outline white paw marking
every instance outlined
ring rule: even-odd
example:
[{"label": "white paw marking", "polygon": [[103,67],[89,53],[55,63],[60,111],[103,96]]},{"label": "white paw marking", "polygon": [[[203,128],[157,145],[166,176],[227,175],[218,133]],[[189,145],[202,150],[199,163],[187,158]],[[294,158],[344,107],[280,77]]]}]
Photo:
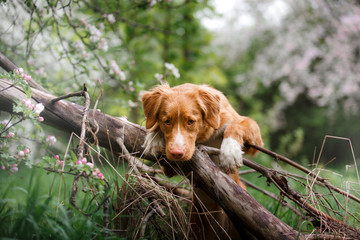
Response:
[{"label": "white paw marking", "polygon": [[157,131],[155,132],[151,132],[146,135],[145,140],[143,146],[145,149],[144,148],[144,153],[153,154],[151,155],[157,156],[165,152],[165,141],[163,135],[161,131]]},{"label": "white paw marking", "polygon": [[227,172],[231,172],[234,167],[238,168],[242,166],[243,166],[242,156],[244,152],[242,151],[241,146],[237,141],[230,137],[228,138],[224,138],[221,145],[220,152],[220,166],[223,170]]}]

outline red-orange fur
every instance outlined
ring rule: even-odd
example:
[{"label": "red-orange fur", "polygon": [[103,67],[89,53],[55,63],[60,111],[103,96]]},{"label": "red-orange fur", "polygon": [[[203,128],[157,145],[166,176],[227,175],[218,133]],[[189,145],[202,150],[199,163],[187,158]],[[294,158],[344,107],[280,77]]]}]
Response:
[{"label": "red-orange fur", "polygon": [[[142,98],[144,111],[146,118],[146,128],[151,132],[155,132],[159,130],[163,133],[165,140],[165,151],[166,155],[169,160],[190,160],[195,150],[195,143],[202,143],[206,145],[219,148],[224,138],[231,138],[237,141],[241,145],[244,153],[253,155],[256,153],[256,149],[244,149],[243,145],[247,142],[261,146],[263,145],[260,133],[260,129],[255,121],[247,117],[241,116],[234,110],[225,96],[219,91],[206,85],[184,84],[170,89],[169,85],[161,85],[154,88],[152,92],[145,93]],[[194,207],[191,217],[192,228],[198,239],[215,239],[217,235],[226,237],[220,228],[224,228],[233,239],[237,238],[238,234],[229,219],[219,205],[199,189],[195,189],[194,202]],[[232,165],[230,169],[224,169],[233,180],[240,186],[245,189],[244,185],[240,180],[238,174],[238,167]],[[175,173],[169,169],[164,169],[166,174],[171,176]],[[207,211],[212,212],[210,217],[205,215]],[[221,165],[221,159],[214,163]]]}]

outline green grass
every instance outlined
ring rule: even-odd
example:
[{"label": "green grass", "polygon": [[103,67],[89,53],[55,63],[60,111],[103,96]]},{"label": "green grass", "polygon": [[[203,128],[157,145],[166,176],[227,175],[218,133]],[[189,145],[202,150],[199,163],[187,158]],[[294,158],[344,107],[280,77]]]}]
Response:
[{"label": "green grass", "polygon": [[[35,239],[90,239],[95,237],[100,240],[104,234],[102,228],[97,225],[94,219],[101,218],[101,213],[95,213],[92,217],[87,217],[74,209],[69,203],[70,190],[72,181],[71,176],[65,176],[61,185],[60,184],[60,175],[48,174],[43,170],[34,168],[28,169],[24,165],[16,175],[9,176],[4,172],[0,172],[0,180],[3,183],[0,188],[0,238]],[[62,186],[61,193],[61,198],[58,197],[59,186]],[[79,200],[82,206],[86,202],[85,198]]]},{"label": "green grass", "polygon": [[[74,176],[66,175],[62,177],[58,174],[48,173],[42,169],[34,168],[30,169],[25,166],[19,166],[19,172],[14,175],[9,176],[7,172],[1,171],[0,176],[1,183],[0,188],[0,238],[35,239],[107,239],[123,237],[131,237],[133,233],[117,233],[105,231],[103,227],[103,211],[98,206],[102,198],[94,199],[91,194],[82,192],[83,183],[79,181],[79,188],[75,203],[84,211],[92,215],[86,216],[72,206],[69,202],[73,180]],[[297,215],[287,207],[252,188],[248,188],[249,193],[272,213],[292,227],[303,232],[311,232],[314,228],[312,223]],[[116,207],[117,198],[123,189],[115,187],[121,187],[122,181],[111,168],[102,169],[111,185],[109,194]],[[258,173],[251,173],[242,177],[262,188],[279,196],[279,190],[272,185],[267,186],[266,179]],[[350,173],[345,178],[327,171],[321,175],[328,178],[331,183],[341,186],[348,182],[356,182],[356,174]],[[135,208],[142,205],[146,209],[148,204],[144,202],[139,205],[134,205],[132,212],[125,212],[119,218],[139,218],[131,221],[136,222],[142,217],[143,211]],[[359,218],[360,212],[358,204],[346,204],[345,198],[336,194],[339,201],[346,206],[352,214]],[[325,206],[329,206],[343,214],[343,210],[338,207],[336,202],[330,196],[326,196]],[[307,192],[303,186],[295,181],[289,180],[289,186],[300,192],[306,194]],[[116,215],[110,208],[110,223],[109,228],[117,228],[116,223],[111,221],[112,217]],[[359,223],[348,217],[347,223],[359,229]],[[316,186],[315,191],[327,195],[328,190]],[[300,173],[287,166],[279,164],[283,169],[293,173]],[[116,167],[121,175],[125,176],[125,167]],[[260,163],[270,166],[273,160],[264,160]],[[181,181],[183,177],[173,177],[172,182]],[[286,202],[294,206],[290,200],[285,198]],[[328,211],[323,207],[319,207],[323,212]],[[298,210],[302,210],[299,206],[295,206]],[[149,227],[149,232],[155,229]],[[152,236],[150,232],[145,236]],[[136,194],[127,192],[133,194],[136,199]]]}]

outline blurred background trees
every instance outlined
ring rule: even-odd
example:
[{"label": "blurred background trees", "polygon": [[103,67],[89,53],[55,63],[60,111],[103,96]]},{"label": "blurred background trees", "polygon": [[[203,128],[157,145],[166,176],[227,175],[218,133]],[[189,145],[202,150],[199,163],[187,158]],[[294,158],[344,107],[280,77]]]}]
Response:
[{"label": "blurred background trees", "polygon": [[[356,154],[360,143],[358,113],[359,108],[360,28],[360,7],[357,1],[330,1],[320,0],[312,1],[278,0],[234,1],[232,10],[223,15],[217,15],[217,6],[226,3],[213,1],[169,0],[103,1],[97,0],[75,1],[2,1],[0,11],[2,18],[0,25],[0,51],[26,70],[32,78],[57,95],[79,90],[85,82],[95,103],[98,98],[101,111],[116,116],[126,115],[132,121],[142,124],[143,120],[140,98],[141,93],[162,81],[168,81],[171,86],[187,82],[209,84],[224,91],[240,114],[251,116],[259,122],[267,147],[287,156],[310,162],[318,152],[325,134],[351,138]],[[335,157],[340,161],[352,161],[348,144],[334,140],[329,142],[323,156],[325,162]],[[215,17],[222,23],[221,28],[214,29],[203,24],[204,20]],[[179,72],[179,77],[174,70]]]},{"label": "blurred background trees", "polygon": [[[229,80],[226,87],[231,95],[236,96],[239,107],[247,109],[250,114],[261,112],[262,125],[269,127],[268,146],[273,149],[277,149],[284,154],[291,157],[302,156],[311,162],[318,146],[317,154],[324,135],[345,136],[351,138],[354,148],[358,151],[359,139],[359,125],[357,121],[359,108],[360,60],[359,50],[360,18],[360,9],[357,1],[279,1],[245,1],[228,17],[228,26],[219,32],[216,45],[221,47],[221,53],[224,60],[221,66]],[[328,142],[324,157],[325,162],[336,157],[338,164],[342,164],[347,160],[352,160],[349,144],[338,141]],[[237,21],[240,12],[246,16],[251,16],[251,22],[245,26]]]}]

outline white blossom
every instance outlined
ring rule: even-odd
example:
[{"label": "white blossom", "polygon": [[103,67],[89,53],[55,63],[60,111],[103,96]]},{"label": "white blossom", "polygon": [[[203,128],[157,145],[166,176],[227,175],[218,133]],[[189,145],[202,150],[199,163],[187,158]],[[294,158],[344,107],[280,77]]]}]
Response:
[{"label": "white blossom", "polygon": [[99,48],[97,49],[100,49],[106,52],[108,51],[108,44],[106,39],[104,38],[102,38],[99,42],[97,47]]},{"label": "white blossom", "polygon": [[165,63],[164,65],[166,69],[167,69],[171,72],[174,77],[178,79],[180,76],[178,69],[173,65],[175,64],[169,63]]},{"label": "white blossom", "polygon": [[107,18],[110,24],[114,23],[116,20],[114,15],[113,14],[109,14],[108,16],[107,14]]},{"label": "white blossom", "polygon": [[90,35],[91,35],[89,39],[90,39],[91,42],[98,42],[100,39],[101,35],[101,31],[94,26],[92,25],[89,26]]},{"label": "white blossom", "polygon": [[119,76],[120,80],[122,80],[122,81],[126,79],[125,73],[122,71],[120,69],[117,63],[113,60],[111,60],[110,63],[110,73],[113,73]]},{"label": "white blossom", "polygon": [[39,103],[35,105],[34,110],[37,114],[40,114],[44,109],[45,108],[43,104],[41,103]]}]

